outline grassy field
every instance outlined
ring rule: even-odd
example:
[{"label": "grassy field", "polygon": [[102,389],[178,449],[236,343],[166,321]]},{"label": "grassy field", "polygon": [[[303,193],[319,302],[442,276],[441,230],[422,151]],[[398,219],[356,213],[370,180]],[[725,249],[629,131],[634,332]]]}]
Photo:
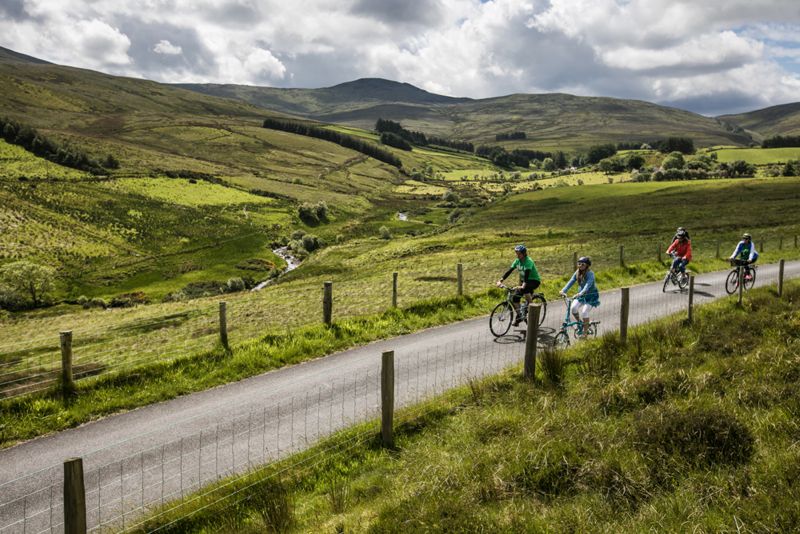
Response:
[{"label": "grassy field", "polygon": [[796,160],[800,159],[800,147],[795,148],[772,148],[768,149],[758,148],[725,148],[714,151],[717,155],[719,161],[729,163],[738,160],[743,160],[749,163],[757,165],[763,165],[779,163],[784,163],[790,160]]},{"label": "grassy field", "polygon": [[[113,377],[97,387],[88,379],[84,396],[106,400],[73,412],[56,411],[44,419],[35,412],[36,398],[14,405],[12,420],[37,421],[33,435],[75,424],[97,416],[264,371],[296,360],[274,351],[263,357],[256,339],[267,334],[284,334],[320,322],[321,285],[328,279],[334,282],[334,319],[383,313],[389,306],[388,284],[393,271],[399,272],[399,303],[402,308],[432,298],[454,297],[456,263],[464,264],[465,290],[479,300],[446,316],[447,321],[485,314],[491,305],[485,293],[511,262],[513,244],[526,242],[544,278],[544,292],[552,298],[571,271],[573,253],[592,255],[601,290],[660,278],[666,267],[656,260],[656,246],[662,251],[679,223],[691,229],[695,258],[690,269],[700,272],[725,268],[727,264],[715,258],[718,241],[723,258],[731,252],[742,230],[747,229],[763,247],[762,262],[800,257],[792,239],[800,230],[790,216],[800,195],[800,179],[779,179],[721,180],[686,183],[622,183],[553,188],[512,196],[480,209],[409,207],[409,221],[400,221],[393,210],[347,228],[349,239],[313,254],[300,269],[288,274],[278,283],[257,293],[225,294],[234,357],[230,369],[208,378],[191,370],[217,343],[217,296],[196,300],[109,310],[72,308],[35,313],[4,320],[4,342],[0,348],[5,373],[15,374],[15,387],[22,387],[34,377],[59,367],[58,331],[73,330],[76,361],[86,375],[115,370],[124,375],[136,366],[156,365],[162,371],[141,372],[140,394],[118,402]],[[172,361],[189,355],[189,364],[175,364],[185,377],[179,389],[164,389],[161,377]],[[331,344],[326,342],[302,356],[308,359],[361,340],[348,336]],[[743,226],[739,213],[750,210],[762,214],[758,222]],[[387,226],[394,237],[388,240],[377,237],[379,226]],[[464,212],[454,225],[444,221],[454,209]],[[626,267],[619,267],[619,245],[625,246]],[[413,236],[431,224],[439,225],[438,230]],[[424,315],[414,325],[430,324]],[[22,439],[9,430],[9,440]],[[158,285],[158,279],[141,281]],[[395,330],[379,330],[383,336]]]},{"label": "grassy field", "polygon": [[[282,524],[285,532],[407,532],[411,531],[562,532],[675,532],[794,531],[800,518],[796,413],[800,406],[796,383],[800,369],[796,347],[785,340],[800,337],[800,283],[789,283],[785,299],[777,299],[771,289],[757,290],[742,310],[731,299],[700,308],[691,327],[674,318],[634,329],[628,346],[621,346],[614,336],[590,342],[540,363],[536,385],[521,380],[519,369],[465,387],[430,402],[397,414],[396,445],[392,450],[381,449],[377,438],[358,441],[353,439],[374,426],[353,429],[245,478],[220,484],[217,490],[144,524],[141,531],[167,525],[165,532],[261,532]],[[263,508],[266,494],[271,496],[269,509]]]}]

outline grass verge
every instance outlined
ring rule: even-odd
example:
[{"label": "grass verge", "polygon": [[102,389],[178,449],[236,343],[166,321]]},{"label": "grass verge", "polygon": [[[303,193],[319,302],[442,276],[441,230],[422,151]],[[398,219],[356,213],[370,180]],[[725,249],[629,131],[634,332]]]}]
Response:
[{"label": "grass verge", "polygon": [[[356,532],[461,531],[522,532],[567,531],[794,531],[800,523],[800,454],[798,450],[800,399],[796,385],[800,372],[800,283],[792,282],[781,300],[770,289],[758,289],[743,309],[726,300],[700,308],[691,327],[673,317],[634,329],[627,347],[608,337],[577,346],[565,355],[565,376],[556,383],[543,379],[533,387],[519,378],[519,369],[453,391],[413,410],[397,428],[395,451],[378,448],[374,425],[348,430],[303,453],[250,475],[216,487],[212,492],[145,523],[145,531],[171,522],[168,532],[262,532],[266,530]],[[280,514],[264,508],[264,494],[280,502]]]}]

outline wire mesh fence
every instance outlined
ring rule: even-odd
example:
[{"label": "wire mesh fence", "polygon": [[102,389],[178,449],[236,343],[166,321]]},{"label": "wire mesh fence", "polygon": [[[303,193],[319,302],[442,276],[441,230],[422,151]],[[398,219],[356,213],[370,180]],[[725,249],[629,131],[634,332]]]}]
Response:
[{"label": "wire mesh fence", "polygon": [[[82,454],[85,476],[86,518],[90,531],[119,531],[141,526],[144,517],[154,521],[196,511],[196,504],[212,497],[215,502],[234,502],[241,497],[241,486],[231,482],[286,459],[339,431],[380,417],[381,399],[379,354],[366,355],[338,369],[336,363],[310,371],[281,390],[275,391],[270,402],[227,408],[224,412],[196,416],[169,427],[168,440],[163,428],[112,446]],[[467,331],[452,325],[436,331],[439,344],[411,343],[399,348],[395,353],[394,405],[399,409],[406,408],[405,417],[419,416],[416,406],[448,390],[519,365],[525,353],[524,330],[512,328],[508,335],[495,338],[488,330],[485,317],[471,322]],[[0,534],[64,531],[63,485],[63,466],[56,465],[0,483]],[[629,288],[628,325],[633,326],[671,315],[687,316],[690,297],[688,289],[648,285]],[[603,292],[600,306],[592,311],[591,320],[599,322],[598,335],[619,330],[623,319],[622,291]],[[556,335],[570,319],[565,301],[549,301],[545,319],[537,334],[540,347],[551,345]],[[691,295],[694,305],[725,297],[726,272],[696,276]],[[754,286],[775,286],[778,281],[778,265],[763,265],[758,271]],[[800,277],[800,263],[787,264],[784,275],[787,279]],[[374,424],[351,439],[358,444],[376,434]],[[575,328],[567,332],[575,343]],[[302,457],[303,465],[316,460]]]}]

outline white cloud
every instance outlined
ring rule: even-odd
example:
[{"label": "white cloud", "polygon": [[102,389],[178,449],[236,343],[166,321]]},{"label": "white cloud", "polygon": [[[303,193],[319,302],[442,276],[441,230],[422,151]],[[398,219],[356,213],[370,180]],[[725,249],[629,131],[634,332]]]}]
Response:
[{"label": "white cloud", "polygon": [[159,54],[172,55],[180,55],[182,52],[182,47],[174,45],[168,40],[162,40],[157,43],[153,49],[153,51]]},{"label": "white cloud", "polygon": [[426,0],[421,12],[368,0],[305,0],[296,3],[279,0],[92,0],[24,0],[27,18],[3,21],[0,44],[50,61],[172,82],[180,81],[288,85],[320,87],[371,75],[406,81],[432,91],[459,96],[485,97],[514,92],[573,92],[677,103],[707,112],[715,107],[715,94],[722,106],[766,105],[797,100],[800,68],[795,44],[800,43],[800,5],[794,0],[723,0],[712,2],[689,0],[463,0]]}]

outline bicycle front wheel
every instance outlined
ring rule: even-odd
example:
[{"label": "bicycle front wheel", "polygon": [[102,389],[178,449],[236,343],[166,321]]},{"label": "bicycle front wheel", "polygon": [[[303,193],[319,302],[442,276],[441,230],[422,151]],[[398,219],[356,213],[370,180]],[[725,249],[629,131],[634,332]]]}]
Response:
[{"label": "bicycle front wheel", "polygon": [[514,319],[514,308],[507,302],[501,302],[492,310],[490,317],[490,332],[496,337],[504,336],[509,330]]},{"label": "bicycle front wheel", "polygon": [[662,292],[666,292],[667,289],[671,281],[671,273],[668,273],[665,277],[663,285]]},{"label": "bicycle front wheel", "polygon": [[747,291],[753,288],[756,278],[756,270],[751,268],[750,270],[749,279],[747,275],[745,275],[744,283],[744,287]]},{"label": "bicycle front wheel", "polygon": [[568,334],[562,329],[555,337],[553,343],[554,348],[559,349],[567,349],[570,345],[570,340]]},{"label": "bicycle front wheel", "polygon": [[727,294],[731,295],[736,292],[738,285],[738,270],[734,268],[728,275],[726,279],[725,287]]},{"label": "bicycle front wheel", "polygon": [[547,302],[544,296],[538,294],[533,296],[531,304],[540,304],[540,312],[538,325],[541,326],[544,322],[546,315],[547,306]]}]

